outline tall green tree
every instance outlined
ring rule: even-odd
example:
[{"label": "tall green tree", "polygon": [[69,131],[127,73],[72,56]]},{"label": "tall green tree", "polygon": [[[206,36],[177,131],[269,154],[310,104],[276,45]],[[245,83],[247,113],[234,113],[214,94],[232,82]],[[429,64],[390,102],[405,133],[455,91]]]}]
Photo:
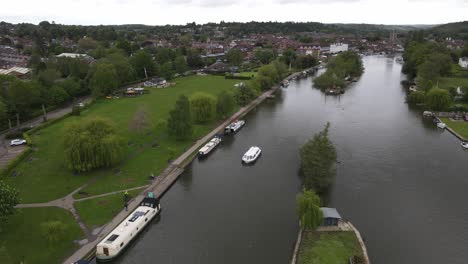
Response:
[{"label": "tall green tree", "polygon": [[437,111],[441,111],[445,110],[450,106],[452,102],[452,98],[450,92],[446,90],[438,88],[432,88],[426,95],[426,105],[429,109]]},{"label": "tall green tree", "polygon": [[113,92],[117,88],[119,83],[117,73],[114,66],[108,63],[99,63],[94,67],[96,67],[94,72],[90,80],[90,85],[92,93],[94,97],[99,97],[107,95]]},{"label": "tall green tree", "polygon": [[121,160],[123,152],[122,140],[118,135],[112,122],[106,119],[98,118],[94,118],[70,124],[65,129],[64,143],[65,155],[65,159],[70,169],[77,172],[86,172],[98,168],[112,166]]},{"label": "tall green tree", "polygon": [[174,137],[178,139],[185,139],[189,138],[192,134],[193,130],[190,108],[190,103],[187,97],[183,95],[181,95],[176,102],[174,109],[170,111],[169,116],[167,123],[169,135]]},{"label": "tall green tree", "polygon": [[14,208],[20,201],[19,196],[19,192],[14,188],[5,183],[4,181],[0,180],[0,224],[1,224],[6,221],[9,216],[13,214],[15,210]]},{"label": "tall green tree", "polygon": [[269,64],[275,58],[275,54],[272,50],[268,49],[259,49],[255,51],[254,55],[255,59],[262,63],[263,64]]},{"label": "tall green tree", "polygon": [[322,223],[323,219],[323,214],[320,208],[320,199],[316,193],[312,191],[304,189],[302,193],[298,194],[296,198],[296,211],[300,221],[301,226],[306,229],[314,230]]},{"label": "tall green tree", "polygon": [[301,169],[304,179],[303,184],[306,189],[312,189],[319,193],[325,192],[331,183],[335,175],[335,165],[337,157],[336,151],[334,146],[328,135],[329,125],[331,124],[327,123],[324,129],[320,132],[314,135],[312,139],[310,140],[300,148]]},{"label": "tall green tree", "polygon": [[214,118],[216,109],[216,99],[212,96],[208,94],[204,93],[196,93],[190,98],[191,114],[195,122],[202,123],[212,120]]},{"label": "tall green tree", "polygon": [[224,118],[233,111],[234,108],[236,103],[233,95],[227,91],[223,91],[217,95],[217,101],[216,110],[218,115],[222,118]]},{"label": "tall green tree", "polygon": [[227,52],[226,57],[229,63],[233,65],[240,65],[242,62],[244,58],[244,54],[238,49],[234,48],[232,49],[231,49]]},{"label": "tall green tree", "polygon": [[132,56],[130,61],[139,79],[140,78],[141,79],[152,76],[156,74],[156,67],[150,53],[149,53],[145,50],[138,50],[140,51],[136,52],[134,56]]},{"label": "tall green tree", "polygon": [[174,62],[174,66],[175,72],[181,74],[187,71],[188,69],[187,63],[184,57],[183,56],[179,56],[175,58]]},{"label": "tall green tree", "polygon": [[238,105],[243,106],[247,105],[250,101],[251,101],[257,96],[257,92],[253,86],[248,84],[242,84],[236,91],[234,97]]}]

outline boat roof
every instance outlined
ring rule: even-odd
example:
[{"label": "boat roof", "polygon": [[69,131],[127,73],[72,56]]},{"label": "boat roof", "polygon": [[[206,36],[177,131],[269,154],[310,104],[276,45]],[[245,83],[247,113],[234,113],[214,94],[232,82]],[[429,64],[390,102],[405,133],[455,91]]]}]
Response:
[{"label": "boat roof", "polygon": [[243,155],[254,155],[259,149],[260,151],[260,148],[255,146],[250,147],[249,150]]},{"label": "boat roof", "polygon": [[321,209],[324,218],[332,218],[341,219],[341,217],[336,208],[321,207],[320,209]]}]

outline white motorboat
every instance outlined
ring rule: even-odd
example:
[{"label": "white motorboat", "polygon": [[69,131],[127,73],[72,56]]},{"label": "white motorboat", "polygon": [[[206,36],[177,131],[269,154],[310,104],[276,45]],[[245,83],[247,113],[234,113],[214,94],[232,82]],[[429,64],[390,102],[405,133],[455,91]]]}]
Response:
[{"label": "white motorboat", "polygon": [[289,82],[288,80],[284,80],[283,82],[282,80],[281,86],[284,87],[288,87],[290,83]]},{"label": "white motorboat", "polygon": [[461,146],[466,149],[468,149],[468,142],[461,142]]},{"label": "white motorboat", "polygon": [[445,129],[446,128],[446,124],[442,122],[438,122],[440,123],[437,123],[437,127],[441,129]]},{"label": "white motorboat", "polygon": [[200,149],[199,152],[198,157],[201,158],[206,157],[214,148],[220,144],[222,140],[220,137],[217,136],[213,138]]},{"label": "white motorboat", "polygon": [[149,193],[148,197],[144,198],[136,209],[101,241],[96,247],[96,258],[101,261],[109,261],[117,257],[130,243],[137,235],[161,210],[159,200],[154,197],[152,193]]},{"label": "white motorboat", "polygon": [[227,134],[232,134],[237,132],[241,128],[245,125],[245,121],[243,120],[236,120],[236,121],[232,123],[226,127],[225,128],[224,133]]},{"label": "white motorboat", "polygon": [[251,163],[257,160],[261,153],[261,149],[259,147],[253,146],[251,147],[250,147],[248,151],[243,155],[242,160],[245,163]]}]

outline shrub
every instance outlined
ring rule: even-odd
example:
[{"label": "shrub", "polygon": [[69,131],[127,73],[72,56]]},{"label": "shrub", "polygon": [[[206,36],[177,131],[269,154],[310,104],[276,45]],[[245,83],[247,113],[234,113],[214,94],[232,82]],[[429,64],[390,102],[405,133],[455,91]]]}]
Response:
[{"label": "shrub", "polygon": [[219,116],[223,118],[231,112],[234,108],[236,103],[232,94],[226,91],[223,91],[218,95],[217,100],[217,104],[216,109]]},{"label": "shrub", "polygon": [[426,98],[426,106],[428,106],[430,110],[440,111],[444,110],[448,108],[452,102],[452,98],[449,92],[446,90],[438,88],[433,88],[427,93]]},{"label": "shrub", "polygon": [[407,102],[410,104],[423,104],[425,101],[426,97],[425,92],[421,91],[414,91],[416,92],[411,92],[407,97]]}]

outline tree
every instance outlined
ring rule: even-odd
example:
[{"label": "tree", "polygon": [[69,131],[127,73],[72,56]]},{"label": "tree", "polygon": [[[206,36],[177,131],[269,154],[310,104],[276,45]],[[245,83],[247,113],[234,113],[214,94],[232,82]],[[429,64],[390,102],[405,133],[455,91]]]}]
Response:
[{"label": "tree", "polygon": [[39,71],[38,78],[37,76],[39,82],[43,85],[47,87],[51,87],[58,78],[59,80],[61,73],[54,69],[47,69],[40,72]]},{"label": "tree", "polygon": [[208,94],[204,93],[195,93],[190,99],[191,113],[194,121],[199,123],[203,123],[212,120],[214,117],[216,109],[216,99],[212,96]]},{"label": "tree", "polygon": [[240,86],[234,95],[236,103],[241,106],[245,106],[257,96],[257,92],[256,91],[251,85],[243,84],[244,85],[240,85]]},{"label": "tree", "polygon": [[135,80],[136,77],[136,73],[134,69],[131,64],[129,59],[120,53],[112,53],[114,54],[110,54],[103,60],[106,62],[113,65],[115,68],[118,77],[119,83],[120,85],[131,81]]},{"label": "tree", "polygon": [[468,43],[465,43],[463,49],[462,48],[460,56],[463,57],[468,57]]},{"label": "tree", "polygon": [[327,71],[314,79],[313,82],[315,86],[321,89],[324,89],[334,87],[344,87],[345,83],[344,81],[344,77],[341,73],[328,69],[327,70]]},{"label": "tree", "polygon": [[143,134],[151,125],[151,120],[148,113],[147,108],[144,106],[140,106],[136,111],[131,121],[130,120],[129,129],[132,131],[134,131],[140,134]]},{"label": "tree", "polygon": [[70,96],[61,85],[55,85],[48,89],[48,99],[49,99],[47,103],[50,105],[61,105],[66,102],[70,99]]},{"label": "tree", "polygon": [[20,202],[19,196],[19,192],[15,189],[4,182],[0,180],[0,224],[5,222],[9,216],[13,214],[15,210],[15,206]]},{"label": "tree", "polygon": [[127,56],[131,54],[132,52],[131,44],[126,40],[121,40],[117,42],[116,47],[124,51],[125,51],[125,52]]},{"label": "tree", "polygon": [[221,118],[225,118],[234,108],[236,103],[232,94],[226,91],[222,91],[222,92],[218,94],[217,101],[216,109],[217,113]]},{"label": "tree", "polygon": [[175,72],[181,74],[187,71],[188,69],[187,63],[184,57],[183,56],[179,56],[175,58],[174,63]]},{"label": "tree", "polygon": [[236,48],[232,48],[234,49],[231,49],[227,52],[226,57],[229,63],[233,65],[240,65],[242,62],[244,58],[244,54],[238,49]]},{"label": "tree", "polygon": [[410,104],[422,104],[424,103],[426,99],[425,92],[423,91],[415,91],[410,93],[407,98],[407,102]]},{"label": "tree", "polygon": [[267,64],[271,62],[274,59],[275,55],[273,51],[269,49],[259,49],[255,51],[254,55],[255,59],[259,61],[263,64]]},{"label": "tree", "polygon": [[78,41],[78,47],[83,50],[85,51],[92,50],[97,48],[98,44],[95,40],[89,37],[84,37]]},{"label": "tree", "polygon": [[322,222],[323,218],[323,214],[320,208],[320,198],[312,191],[304,189],[302,193],[298,194],[296,198],[296,211],[299,218],[301,226],[306,229],[315,230]]},{"label": "tree", "polygon": [[271,89],[274,84],[280,80],[280,76],[277,69],[274,64],[270,64],[262,66],[259,70],[255,79],[255,80],[258,86],[263,91]]},{"label": "tree", "polygon": [[108,120],[100,118],[93,118],[68,125],[65,129],[64,143],[65,153],[65,159],[70,169],[77,172],[86,172],[96,168],[107,167],[114,165],[121,159],[123,150],[122,141],[117,134],[113,124]]},{"label": "tree", "polygon": [[156,69],[155,64],[151,56],[147,51],[143,50],[139,50],[133,57],[131,57],[130,63],[131,63],[138,77],[142,79],[148,77],[152,76],[156,74]]},{"label": "tree", "polygon": [[282,57],[281,58],[284,62],[288,66],[294,63],[295,63],[297,56],[296,52],[292,49],[288,48],[282,53]]},{"label": "tree", "polygon": [[335,148],[328,136],[329,123],[327,123],[324,130],[314,135],[313,138],[300,148],[301,169],[304,179],[303,184],[306,189],[312,189],[319,193],[325,192],[329,186],[335,174],[335,169],[334,165],[336,161],[337,156]]},{"label": "tree", "polygon": [[183,95],[181,95],[176,102],[174,109],[170,111],[169,116],[167,123],[168,131],[170,136],[173,136],[178,139],[185,139],[191,136],[193,129],[191,121],[190,103],[187,97]]},{"label": "tree", "polygon": [[427,93],[426,98],[426,105],[429,109],[437,111],[441,111],[446,109],[450,106],[452,102],[452,98],[449,92],[449,91],[443,89],[437,88],[433,88]]},{"label": "tree", "polygon": [[318,62],[316,58],[314,56],[310,55],[304,55],[302,56],[298,56],[295,61],[295,67],[299,68],[300,69],[304,69],[312,67],[318,64]]},{"label": "tree", "polygon": [[115,68],[112,64],[106,63],[98,63],[95,68],[94,72],[90,81],[90,85],[92,92],[93,96],[100,97],[112,93],[118,86],[118,77]]},{"label": "tree", "polygon": [[160,71],[160,75],[166,79],[168,80],[172,79],[172,78],[174,74],[174,70],[172,62],[168,61],[161,66]]}]

